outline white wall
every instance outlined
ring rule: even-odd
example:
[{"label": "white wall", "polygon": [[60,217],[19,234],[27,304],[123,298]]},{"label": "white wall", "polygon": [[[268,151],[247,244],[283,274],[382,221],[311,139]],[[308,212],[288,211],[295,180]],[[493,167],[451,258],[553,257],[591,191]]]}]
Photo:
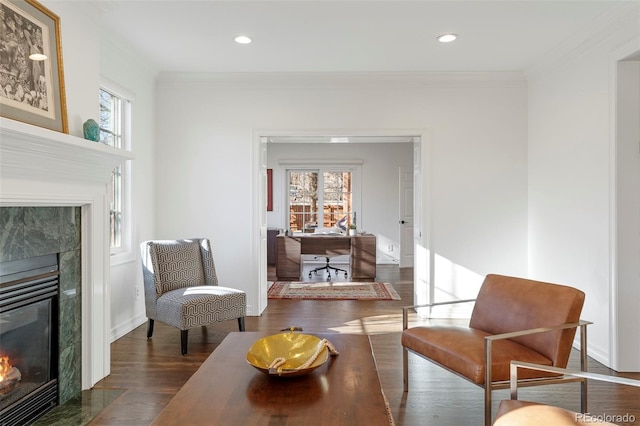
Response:
[{"label": "white wall", "polygon": [[120,258],[115,266],[113,261],[110,273],[110,288],[111,306],[110,319],[113,339],[117,338],[145,320],[143,294],[135,301],[135,287],[143,288],[137,244],[144,239],[153,237],[154,220],[153,181],[154,166],[153,145],[155,105],[155,73],[135,55],[113,41],[113,35],[101,35],[99,27],[99,9],[83,2],[46,0],[41,3],[59,16],[60,21],[67,108],[70,134],[83,137],[82,125],[89,118],[97,118],[99,112],[98,93],[101,76],[106,77],[135,94],[136,100],[133,106],[132,148],[135,159],[132,163],[133,187],[132,198],[134,219],[133,226],[132,254],[126,258]]},{"label": "white wall", "polygon": [[519,76],[489,74],[456,76],[390,76],[359,78],[353,75],[306,76],[296,75],[226,75],[192,76],[161,75],[158,85],[156,208],[159,236],[170,238],[199,235],[211,237],[218,273],[223,284],[244,289],[249,293],[249,313],[257,306],[258,271],[256,249],[258,236],[252,234],[252,224],[257,222],[254,213],[253,157],[256,153],[254,135],[258,129],[314,130],[319,129],[431,129],[431,167],[423,178],[432,195],[428,210],[432,232],[431,242],[434,251],[450,261],[443,272],[453,293],[468,289],[477,290],[479,279],[464,282],[457,273],[456,265],[482,276],[489,272],[523,275],[527,274],[526,141],[526,86]]},{"label": "white wall", "polygon": [[[611,160],[615,142],[612,137],[615,120],[611,107],[615,94],[612,52],[620,46],[633,40],[638,47],[637,4],[636,14],[600,33],[577,54],[572,54],[531,76],[529,80],[529,223],[530,275],[534,278],[576,286],[587,293],[582,318],[595,322],[589,331],[589,353],[606,365],[611,365],[610,352],[610,330],[612,271],[612,229],[614,229],[611,206],[614,173]],[[636,318],[627,318],[635,323],[636,335],[640,321]]]},{"label": "white wall", "polygon": [[154,238],[155,213],[154,208],[155,156],[154,151],[155,129],[155,71],[127,48],[116,42],[112,35],[103,35],[100,46],[100,72],[102,77],[116,84],[134,96],[131,108],[131,149],[135,158],[131,163],[131,190],[130,199],[133,222],[129,244],[130,252],[123,255],[112,256],[111,281],[111,294],[112,304],[111,315],[112,339],[115,340],[146,321],[139,244],[143,241]]},{"label": "white wall", "polygon": [[72,2],[49,0],[45,0],[40,2],[60,18],[62,51],[69,132],[73,136],[83,137],[83,123],[90,118],[95,118],[98,111],[97,89],[99,85],[99,70],[100,60],[98,47],[99,43],[99,31],[96,24],[97,16],[91,9],[79,8]]},{"label": "white wall", "polygon": [[[128,55],[101,52],[98,18],[85,2],[41,0],[61,18],[65,78],[70,134],[82,136],[82,123],[97,114],[97,91],[101,72],[133,91],[142,100],[145,132],[134,139],[135,162],[149,161],[133,170],[144,182],[134,189],[136,201],[136,242],[151,237],[211,236],[222,282],[256,293],[256,240],[248,224],[257,221],[253,214],[253,130],[262,128],[303,129],[430,129],[429,164],[423,182],[429,203],[425,208],[429,246],[441,261],[435,276],[458,294],[464,286],[458,277],[460,269],[481,275],[492,272],[527,276],[527,249],[530,263],[530,277],[576,285],[588,293],[584,317],[595,322],[590,332],[590,354],[609,365],[611,264],[612,193],[610,161],[612,118],[611,52],[623,43],[639,43],[637,16],[630,13],[626,24],[607,29],[588,41],[600,44],[577,52],[572,59],[530,76],[528,107],[525,83],[489,74],[487,79],[398,77],[361,80],[353,76],[314,77],[284,76],[188,79],[166,76],[159,86],[156,102],[150,101],[150,83]],[[135,264],[114,268],[113,306],[123,302],[123,310],[113,312],[114,333],[124,323],[143,314],[139,302],[131,302],[130,281],[140,285]],[[157,141],[153,139],[154,120],[149,114],[157,104]],[[527,163],[527,117],[530,145]],[[530,219],[527,248],[527,202]]]},{"label": "white wall", "polygon": [[[352,144],[300,143],[268,143],[267,148],[267,167],[273,169],[273,211],[267,213],[267,222],[269,227],[286,229],[288,225],[288,215],[286,211],[287,194],[286,171],[288,166],[278,163],[284,160],[322,161],[328,158],[342,160],[355,160],[362,161],[361,172],[362,191],[361,196],[361,207],[357,214],[357,223],[360,230],[377,235],[378,249],[378,263],[388,263],[398,258],[400,241],[399,232],[399,166],[409,169],[413,167],[413,143],[356,143]],[[395,246],[395,251],[388,251],[388,244]]]}]

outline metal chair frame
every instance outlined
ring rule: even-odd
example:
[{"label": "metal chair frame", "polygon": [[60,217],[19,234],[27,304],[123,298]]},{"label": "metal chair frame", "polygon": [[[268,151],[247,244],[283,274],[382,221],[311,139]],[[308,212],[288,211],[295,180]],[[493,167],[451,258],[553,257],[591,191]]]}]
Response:
[{"label": "metal chair frame", "polygon": [[[580,320],[579,322],[550,326],[486,336],[484,341],[485,351],[485,377],[483,386],[476,384],[484,389],[484,426],[490,426],[492,421],[492,391],[510,388],[510,381],[491,381],[492,373],[492,343],[498,340],[515,338],[515,337],[564,329],[580,328],[580,372],[587,372],[587,326],[593,322]],[[561,383],[581,382],[581,412],[587,412],[587,382],[585,377],[563,375],[553,377],[517,380],[517,383],[522,387],[545,385]],[[467,377],[413,350],[403,347],[403,380],[404,392],[408,392],[408,353],[411,352],[469,381]],[[418,308],[475,302],[477,299],[466,299],[462,300],[407,306],[403,308],[403,331],[408,328],[408,320],[409,310]]]}]

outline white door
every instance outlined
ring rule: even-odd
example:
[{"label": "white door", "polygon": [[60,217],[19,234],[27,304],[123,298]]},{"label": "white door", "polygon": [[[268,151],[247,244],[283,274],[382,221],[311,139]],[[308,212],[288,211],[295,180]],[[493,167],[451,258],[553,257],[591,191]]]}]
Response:
[{"label": "white door", "polygon": [[414,170],[403,168],[399,168],[399,201],[400,253],[399,266],[402,268],[413,267],[414,263],[414,213],[413,209],[414,191]]}]

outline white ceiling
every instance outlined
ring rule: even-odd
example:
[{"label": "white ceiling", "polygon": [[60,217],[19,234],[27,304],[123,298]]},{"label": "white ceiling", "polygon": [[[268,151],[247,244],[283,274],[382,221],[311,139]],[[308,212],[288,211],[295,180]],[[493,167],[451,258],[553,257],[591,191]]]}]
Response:
[{"label": "white ceiling", "polygon": [[[602,30],[630,1],[602,0],[542,0],[402,1],[247,1],[241,0],[159,1],[109,0],[92,2],[100,10],[103,27],[127,44],[159,71],[172,72],[443,72],[524,71],[558,51],[575,46]],[[460,34],[455,43],[441,44],[436,41],[436,36],[448,32]],[[254,41],[248,45],[239,45],[232,40],[238,34],[250,35]]]}]

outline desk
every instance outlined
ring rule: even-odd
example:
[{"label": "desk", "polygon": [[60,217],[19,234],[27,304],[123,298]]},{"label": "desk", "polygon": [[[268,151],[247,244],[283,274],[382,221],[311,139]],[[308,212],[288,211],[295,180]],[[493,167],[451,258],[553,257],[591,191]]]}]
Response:
[{"label": "desk", "polygon": [[339,355],[330,357],[326,363],[307,375],[293,378],[270,377],[259,371],[246,362],[245,354],[256,340],[269,334],[261,332],[231,332],[213,352],[167,405],[152,424],[157,426],[262,425],[296,425],[311,424],[320,426],[349,425],[389,426],[389,419],[369,339],[367,335],[329,334],[313,333],[320,338],[326,338],[339,350]]},{"label": "desk", "polygon": [[376,235],[369,234],[354,236],[311,234],[308,235],[294,236],[277,235],[277,243],[277,254],[276,271],[277,281],[296,281],[301,279],[301,254],[312,254],[320,256],[327,254],[333,255],[344,254],[350,254],[350,272],[352,281],[374,281],[376,276]]}]

